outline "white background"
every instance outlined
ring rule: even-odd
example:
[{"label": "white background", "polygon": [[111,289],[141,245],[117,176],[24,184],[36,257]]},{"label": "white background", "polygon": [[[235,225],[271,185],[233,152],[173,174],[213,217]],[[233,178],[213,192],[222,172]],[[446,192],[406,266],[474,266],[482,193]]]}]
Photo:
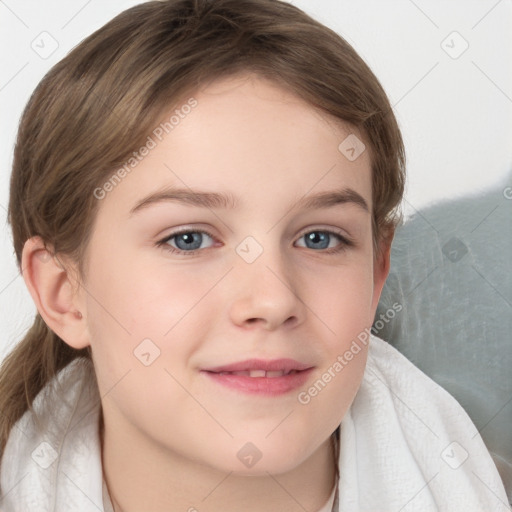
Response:
[{"label": "white background", "polygon": [[[405,140],[408,162],[408,181],[404,205],[406,216],[442,200],[479,195],[491,188],[512,186],[512,0],[506,0],[372,0],[294,0],[293,3],[346,38],[370,66],[383,85],[395,110]],[[99,1],[29,0],[0,0],[0,54],[1,58],[0,99],[1,160],[0,190],[0,360],[13,344],[19,341],[32,322],[35,308],[16,266],[6,214],[10,169],[17,125],[22,111],[31,93],[46,72],[84,38],[123,10],[141,2],[122,0]],[[54,53],[43,59],[32,47],[41,41],[41,32],[48,32],[58,45]],[[469,48],[456,58],[452,58],[467,44]]]}]

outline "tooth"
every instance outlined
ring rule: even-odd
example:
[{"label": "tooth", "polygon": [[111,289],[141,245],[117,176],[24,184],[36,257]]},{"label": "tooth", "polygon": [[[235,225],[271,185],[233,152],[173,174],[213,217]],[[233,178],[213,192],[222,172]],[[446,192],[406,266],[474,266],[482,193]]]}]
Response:
[{"label": "tooth", "polygon": [[264,370],[250,370],[249,372],[249,376],[252,377],[265,377],[267,372]]},{"label": "tooth", "polygon": [[286,373],[282,370],[277,370],[279,371],[267,371],[266,374],[267,377],[281,377]]},{"label": "tooth", "polygon": [[235,371],[230,372],[228,371],[224,371],[217,373],[220,375],[227,375],[246,376],[254,378],[275,378],[285,376],[291,374],[297,373],[296,370],[285,371],[283,370],[267,371],[259,369],[260,370]]}]

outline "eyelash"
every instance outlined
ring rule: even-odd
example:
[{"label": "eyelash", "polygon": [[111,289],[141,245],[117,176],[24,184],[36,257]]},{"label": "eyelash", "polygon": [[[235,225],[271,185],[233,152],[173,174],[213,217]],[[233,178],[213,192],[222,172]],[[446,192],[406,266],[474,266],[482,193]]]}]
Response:
[{"label": "eyelash", "polygon": [[[184,234],[197,233],[206,234],[215,241],[216,239],[211,233],[206,230],[200,229],[182,229],[184,230],[177,231],[169,235],[155,244],[164,250],[174,254],[194,255],[206,249],[197,249],[189,251],[185,251],[171,246],[166,243],[175,237]],[[310,233],[326,233],[330,235],[334,235],[340,242],[339,246],[334,248],[319,250],[311,249],[312,251],[327,254],[336,254],[355,246],[355,243],[349,238],[331,230],[313,229],[302,233],[299,238],[299,239]]]}]

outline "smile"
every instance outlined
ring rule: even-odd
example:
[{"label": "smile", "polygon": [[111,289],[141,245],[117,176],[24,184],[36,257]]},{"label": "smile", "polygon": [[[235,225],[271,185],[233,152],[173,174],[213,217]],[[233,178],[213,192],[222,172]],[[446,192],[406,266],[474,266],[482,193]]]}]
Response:
[{"label": "smile", "polygon": [[274,396],[286,394],[304,385],[313,370],[312,366],[290,359],[280,359],[268,361],[259,359],[253,359],[227,365],[201,370],[202,374],[215,383],[240,393]]},{"label": "smile", "polygon": [[281,377],[295,373],[297,373],[297,370],[284,371],[284,370],[269,371],[259,370],[240,371],[228,372],[219,372],[218,375],[232,375],[247,376],[253,378],[272,378]]}]

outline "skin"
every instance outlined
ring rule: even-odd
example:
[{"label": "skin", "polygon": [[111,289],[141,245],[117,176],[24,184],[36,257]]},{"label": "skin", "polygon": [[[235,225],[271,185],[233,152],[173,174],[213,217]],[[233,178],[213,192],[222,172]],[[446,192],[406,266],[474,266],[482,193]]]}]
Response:
[{"label": "skin", "polygon": [[[293,206],[302,196],[349,187],[363,197],[371,209],[371,163],[368,149],[351,162],[338,149],[339,144],[355,129],[317,110],[277,85],[249,73],[214,82],[196,93],[197,106],[102,200],[87,253],[87,280],[77,290],[73,283],[73,263],[62,258],[46,258],[41,240],[36,237],[26,243],[23,254],[24,277],[37,308],[50,328],[75,349],[91,346],[102,402],[105,427],[102,452],[104,473],[116,511],[207,511],[318,510],[327,500],[334,484],[334,460],[329,439],[351,404],[360,385],[367,358],[366,346],[307,404],[298,403],[298,393],[308,389],[343,354],[361,331],[371,326],[389,267],[389,237],[378,256],[372,250],[371,214],[353,202],[305,211]],[[290,357],[315,367],[305,386],[280,396],[255,396],[224,388],[198,370],[253,357],[268,359]],[[130,209],[145,196],[167,185],[234,194],[240,203],[238,209],[200,207],[169,201],[151,204],[130,216]],[[183,237],[172,238],[160,247],[157,243],[182,227],[209,230],[195,254],[176,254],[167,249],[187,247]],[[249,235],[262,247],[262,253],[250,264],[237,253],[236,248]],[[161,354],[146,367],[133,352],[148,337]],[[250,441],[263,455],[253,467],[246,467],[236,455]],[[344,246],[334,234],[308,245],[305,235],[333,230],[353,240],[354,246]],[[325,252],[343,246],[337,254]]]}]

